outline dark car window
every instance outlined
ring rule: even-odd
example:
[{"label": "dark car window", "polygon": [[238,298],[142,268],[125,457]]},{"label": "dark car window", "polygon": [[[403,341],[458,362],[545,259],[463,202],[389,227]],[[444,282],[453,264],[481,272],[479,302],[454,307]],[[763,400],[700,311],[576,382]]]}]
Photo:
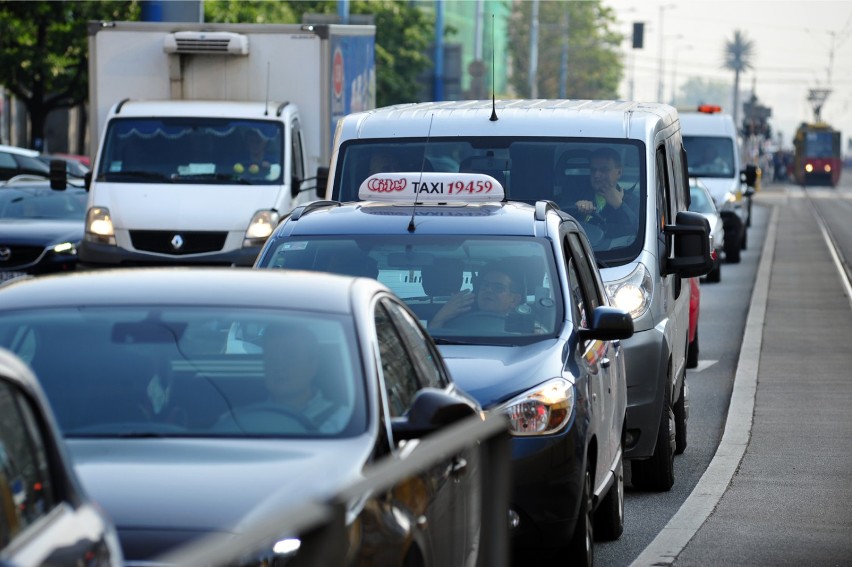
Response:
[{"label": "dark car window", "polygon": [[414,367],[407,350],[384,305],[377,304],[374,315],[381,359],[381,364],[387,398],[388,406],[391,417],[399,417],[404,415],[410,407],[416,393],[421,387]]},{"label": "dark car window", "polygon": [[440,360],[431,343],[417,322],[403,309],[398,305],[388,300],[383,300],[383,305],[387,308],[392,319],[399,330],[403,340],[411,350],[414,362],[420,370],[425,386],[444,389],[449,383],[440,364],[436,362]]},{"label": "dark car window", "polygon": [[27,188],[9,187],[0,192],[0,218],[60,219],[77,220],[83,220],[86,212],[86,192],[79,190],[56,191],[43,188]]},{"label": "dark car window", "polygon": [[55,504],[49,472],[49,464],[42,435],[28,401],[9,383],[0,381],[0,548],[5,547],[18,533],[48,513]]}]

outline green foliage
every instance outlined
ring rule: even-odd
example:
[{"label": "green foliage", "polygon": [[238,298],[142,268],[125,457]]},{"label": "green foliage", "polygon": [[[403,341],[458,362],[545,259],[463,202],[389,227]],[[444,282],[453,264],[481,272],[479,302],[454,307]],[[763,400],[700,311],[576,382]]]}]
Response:
[{"label": "green foliage", "polygon": [[220,0],[204,0],[204,21],[218,23],[249,23],[262,24],[285,23],[297,23],[298,19],[288,2],[266,1]]},{"label": "green foliage", "polygon": [[75,106],[88,99],[87,25],[89,20],[137,20],[141,9],[135,1],[63,1],[35,2],[1,1],[0,6],[0,84],[25,104],[30,116],[32,139],[43,138],[44,122],[50,110]]},{"label": "green foliage", "polygon": [[741,30],[734,30],[734,37],[730,40],[726,40],[724,51],[724,67],[737,73],[752,69],[752,60],[755,54],[755,49],[753,41],[748,39]]},{"label": "green foliage", "polygon": [[727,82],[696,77],[691,77],[682,84],[677,101],[678,106],[697,106],[701,104],[712,104],[722,106],[723,110],[730,112],[730,91],[731,85]]},{"label": "green foliage", "polygon": [[[614,10],[602,5],[601,1],[568,2],[549,0],[540,0],[539,5],[539,21],[537,86],[539,98],[558,98],[560,93],[560,73],[564,41],[568,41],[567,57],[568,67],[565,93],[567,98],[580,99],[616,99],[623,70],[619,49],[623,36],[612,28],[616,24]],[[520,97],[532,97],[529,83],[531,20],[533,2],[515,2],[513,6],[510,27],[510,48],[512,60],[511,84]],[[568,31],[566,35],[561,23],[567,14]]]}]

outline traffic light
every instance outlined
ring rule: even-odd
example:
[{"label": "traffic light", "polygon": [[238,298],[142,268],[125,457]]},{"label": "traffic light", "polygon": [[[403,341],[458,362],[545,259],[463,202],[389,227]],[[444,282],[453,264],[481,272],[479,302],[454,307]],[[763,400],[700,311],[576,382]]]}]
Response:
[{"label": "traffic light", "polygon": [[644,24],[643,22],[634,22],[633,24],[632,47],[635,49],[639,48],[643,48]]}]

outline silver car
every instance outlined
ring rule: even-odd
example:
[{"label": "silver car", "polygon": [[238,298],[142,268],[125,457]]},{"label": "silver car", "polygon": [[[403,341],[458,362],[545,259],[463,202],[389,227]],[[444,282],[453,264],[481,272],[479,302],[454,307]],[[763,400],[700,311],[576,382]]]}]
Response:
[{"label": "silver car", "polygon": [[[149,565],[163,555],[200,536],[239,532],[240,521],[262,509],[279,510],[333,494],[364,476],[365,470],[385,458],[405,459],[419,438],[458,420],[483,416],[478,404],[453,384],[438,350],[410,310],[384,286],[374,280],[323,274],[231,269],[163,268],[114,270],[14,280],[0,287],[0,345],[15,352],[35,370],[52,405],[82,483],[116,523],[127,565]],[[348,510],[349,556],[373,558],[378,564],[461,565],[478,550],[480,477],[477,454],[472,449],[418,473],[405,487],[359,500]],[[267,565],[275,563],[278,551],[270,548]]]},{"label": "silver car", "polygon": [[689,210],[703,215],[707,220],[711,229],[710,236],[712,243],[711,256],[713,260],[713,268],[706,276],[706,282],[719,282],[721,278],[721,261],[725,246],[725,236],[724,223],[713,198],[705,184],[694,176],[690,181],[690,196],[691,200]]}]

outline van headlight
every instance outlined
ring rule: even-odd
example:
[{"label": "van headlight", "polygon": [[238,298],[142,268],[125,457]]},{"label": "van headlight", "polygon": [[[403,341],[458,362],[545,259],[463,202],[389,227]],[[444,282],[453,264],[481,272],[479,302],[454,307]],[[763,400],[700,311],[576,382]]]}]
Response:
[{"label": "van headlight", "polygon": [[114,228],[110,213],[107,208],[99,207],[92,207],[87,212],[85,228],[85,241],[110,245],[116,245]]},{"label": "van headlight", "polygon": [[632,273],[623,279],[607,283],[605,287],[615,307],[628,312],[634,320],[643,315],[649,307],[653,296],[653,281],[647,268],[641,262]]},{"label": "van headlight", "polygon": [[509,419],[509,431],[512,435],[521,436],[539,435],[555,433],[563,427],[569,420],[573,411],[575,398],[573,385],[568,381],[562,378],[555,378],[514,398],[494,410],[507,415]]},{"label": "van headlight", "polygon": [[252,218],[248,226],[243,244],[244,247],[262,245],[271,234],[279,222],[279,215],[276,211],[270,210],[260,210]]}]

